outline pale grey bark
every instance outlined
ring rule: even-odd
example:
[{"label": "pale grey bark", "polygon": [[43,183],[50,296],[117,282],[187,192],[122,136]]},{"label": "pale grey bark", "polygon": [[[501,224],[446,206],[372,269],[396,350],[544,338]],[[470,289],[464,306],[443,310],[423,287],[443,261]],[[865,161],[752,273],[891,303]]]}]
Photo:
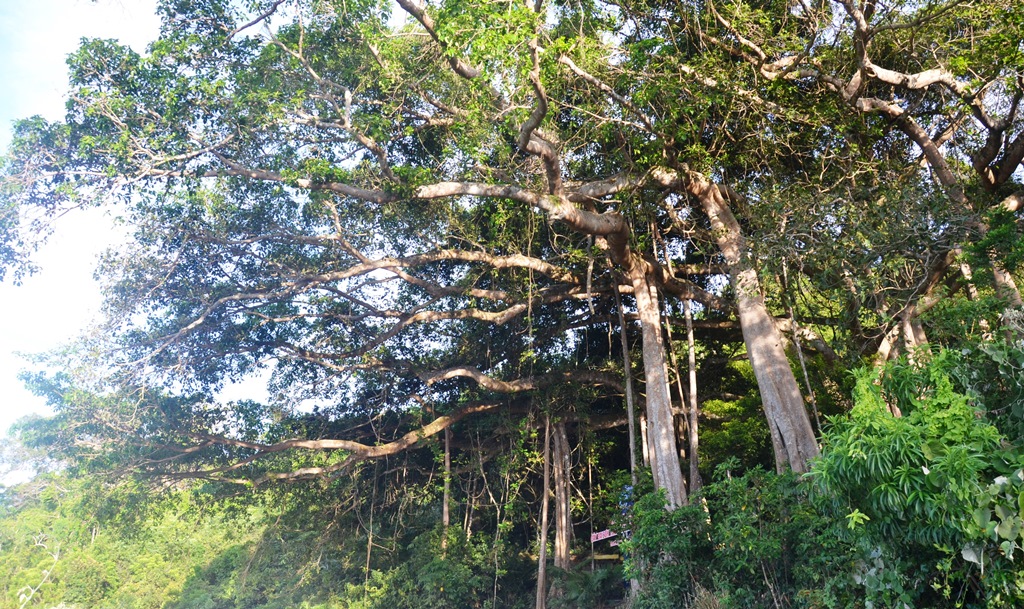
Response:
[{"label": "pale grey bark", "polygon": [[697,491],[702,486],[702,482],[699,471],[699,442],[697,385],[695,351],[695,344],[692,319],[691,303],[688,299],[683,301],[684,315],[686,321],[688,353],[688,390],[687,394],[688,406],[689,481],[690,486],[689,490],[691,494]]},{"label": "pale grey bark", "polygon": [[634,291],[643,339],[643,356],[645,372],[647,397],[646,405],[647,415],[650,425],[648,432],[652,450],[652,468],[657,488],[665,490],[667,505],[672,508],[687,504],[687,494],[678,457],[665,356],[665,348],[661,326],[661,318],[657,295],[645,268],[638,264],[631,270],[629,277]]},{"label": "pale grey bark", "polygon": [[741,327],[749,358],[760,390],[762,403],[772,434],[777,469],[789,468],[798,473],[807,471],[808,460],[818,455],[819,450],[801,394],[783,347],[783,339],[765,305],[756,271],[747,256],[745,241],[740,225],[733,214],[722,188],[708,181],[698,174],[691,174],[687,182],[688,189],[699,201],[710,220],[717,244],[729,266]]}]

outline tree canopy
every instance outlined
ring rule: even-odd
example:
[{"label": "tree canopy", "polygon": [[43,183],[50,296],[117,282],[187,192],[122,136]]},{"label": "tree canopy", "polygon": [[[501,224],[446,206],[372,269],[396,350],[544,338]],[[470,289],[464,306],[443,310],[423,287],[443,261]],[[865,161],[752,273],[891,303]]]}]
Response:
[{"label": "tree canopy", "polygon": [[[634,470],[638,448],[666,507],[680,508],[728,456],[802,475],[821,452],[822,417],[850,409],[851,368],[899,359],[930,366],[929,345],[960,349],[1016,340],[1013,312],[1019,306],[1024,144],[1024,9],[1014,0],[726,2],[439,2],[356,0],[165,0],[160,38],[142,55],[112,40],[86,40],[72,57],[66,119],[20,121],[1,174],[0,269],[23,273],[40,226],[69,207],[115,205],[133,231],[130,242],[106,255],[98,272],[106,291],[106,326],[64,361],[65,372],[32,380],[57,405],[58,419],[25,432],[84,466],[144,473],[161,480],[203,479],[237,487],[273,487],[275,482],[385,477],[396,487],[430,484],[443,466],[445,526],[455,467],[488,490],[498,528],[513,497],[556,498],[555,565],[568,566],[573,469],[595,464]],[[225,384],[263,375],[273,399],[222,404],[213,397]],[[505,483],[499,502],[485,478],[493,461]],[[879,399],[871,404],[898,417],[908,401]],[[546,541],[547,516],[535,526]]]}]

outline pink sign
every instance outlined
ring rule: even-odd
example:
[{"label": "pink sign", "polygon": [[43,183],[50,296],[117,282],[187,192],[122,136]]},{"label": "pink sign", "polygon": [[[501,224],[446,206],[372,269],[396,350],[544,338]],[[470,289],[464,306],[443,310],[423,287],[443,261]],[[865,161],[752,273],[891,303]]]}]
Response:
[{"label": "pink sign", "polygon": [[591,536],[591,542],[595,542],[610,538],[616,536],[617,534],[606,528],[605,530],[593,533]]}]

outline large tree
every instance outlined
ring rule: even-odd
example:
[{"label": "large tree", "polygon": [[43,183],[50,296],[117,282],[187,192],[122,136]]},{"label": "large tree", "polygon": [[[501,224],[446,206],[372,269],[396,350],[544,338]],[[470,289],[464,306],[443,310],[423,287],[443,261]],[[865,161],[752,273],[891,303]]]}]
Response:
[{"label": "large tree", "polygon": [[[1013,0],[970,2],[959,0],[912,1],[840,0],[826,3],[801,2],[791,10],[791,19],[778,20],[778,5],[753,2],[710,3],[680,20],[677,29],[703,41],[712,51],[748,67],[752,86],[770,93],[778,101],[795,94],[831,102],[836,129],[822,139],[821,156],[851,149],[856,150],[835,185],[815,184],[813,190],[831,198],[836,196],[876,203],[890,219],[913,218],[918,230],[905,232],[888,225],[870,237],[870,256],[900,260],[881,244],[902,238],[915,240],[919,251],[901,258],[917,257],[913,278],[891,286],[889,298],[877,298],[878,289],[864,289],[878,277],[867,268],[842,274],[854,308],[860,308],[869,292],[875,292],[876,307],[887,319],[884,331],[877,335],[877,361],[894,355],[897,341],[912,349],[927,340],[919,317],[936,303],[951,268],[960,269],[969,285],[975,279],[966,260],[955,263],[967,243],[975,255],[974,262],[988,268],[996,294],[1009,306],[1022,306],[1021,296],[1011,272],[1017,267],[1018,214],[1024,201],[1020,172],[1024,151],[1024,123],[1019,112],[1024,89],[1024,50],[1019,43],[1024,32],[1024,10]],[[853,252],[864,247],[855,242],[868,232],[865,227],[816,216],[810,222],[824,222],[836,232],[854,233]],[[864,222],[862,210],[853,217]]]},{"label": "large tree", "polygon": [[[863,25],[853,4],[649,6],[645,3],[418,3],[348,2],[165,2],[162,35],[143,56],[111,41],[87,41],[70,60],[72,89],[65,122],[21,122],[4,173],[4,198],[24,214],[119,198],[136,232],[132,246],[105,261],[116,380],[124,388],[154,385],[205,391],[273,366],[273,386],[285,402],[364,413],[423,413],[390,441],[318,436],[271,443],[240,439],[223,426],[203,429],[200,445],[235,451],[235,461],[204,472],[225,477],[264,456],[294,449],[339,449],[351,456],[326,468],[270,473],[282,477],[322,474],[356,460],[401,451],[482,410],[528,411],[526,394],[542,400],[564,383],[600,388],[594,400],[613,398],[622,386],[592,336],[616,316],[617,291],[639,327],[654,478],[672,506],[686,503],[669,382],[664,302],[682,298],[702,303],[704,317],[735,315],[758,386],[779,469],[805,470],[818,449],[780,327],[828,354],[830,348],[805,325],[777,318],[782,304],[772,300],[790,259],[814,282],[828,275],[859,281],[884,273],[870,247],[863,263],[813,258],[813,245],[831,236],[843,244],[863,197],[824,210],[819,198],[901,174],[911,151],[920,149],[947,196],[964,211],[966,187],[944,177],[956,152],[934,154],[913,128],[921,123],[859,82],[930,92],[940,85],[971,112],[988,136],[974,163],[992,191],[1010,188],[1020,159],[1012,60],[998,62],[989,97],[1009,104],[997,120],[977,91],[942,72],[892,74],[871,60],[890,32],[941,33],[953,16],[978,20],[954,4],[899,5],[876,13],[877,26]],[[927,281],[937,285],[962,234],[946,231],[940,215],[931,230],[944,236],[927,253]],[[803,223],[813,234],[783,244],[765,223],[764,209],[783,209],[780,235]],[[906,308],[875,302],[878,315],[910,316],[919,288],[905,281]],[[902,192],[930,194],[921,176],[901,181]],[[966,114],[929,142],[964,133]],[[850,56],[859,66],[849,82],[834,77]],[[817,317],[837,337],[844,321]],[[931,118],[927,96],[912,109]],[[986,227],[978,217],[948,226]],[[1020,12],[1008,4],[998,8],[1011,20]],[[715,276],[727,275],[732,289],[723,291]],[[994,27],[984,40],[996,40],[1007,31]],[[5,228],[5,243],[18,244],[13,229]],[[997,201],[1013,212],[1013,196]],[[881,129],[872,118],[892,117]]]}]

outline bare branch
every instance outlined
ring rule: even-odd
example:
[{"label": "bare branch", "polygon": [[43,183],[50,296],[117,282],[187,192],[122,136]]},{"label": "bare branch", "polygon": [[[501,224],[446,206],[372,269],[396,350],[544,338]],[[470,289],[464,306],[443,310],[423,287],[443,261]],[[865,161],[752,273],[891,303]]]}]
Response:
[{"label": "bare branch", "polygon": [[[498,409],[502,403],[478,403],[465,406],[448,415],[441,416],[421,428],[408,432],[398,439],[384,444],[370,445],[343,439],[325,439],[309,440],[293,439],[271,444],[251,442],[218,435],[196,434],[196,438],[208,444],[248,449],[254,451],[253,455],[227,466],[174,474],[161,474],[173,478],[207,478],[222,481],[257,485],[273,480],[289,480],[321,477],[341,470],[359,461],[390,456],[414,447],[425,439],[435,435],[468,416]],[[231,478],[223,475],[237,471],[258,460],[276,454],[293,450],[342,450],[350,453],[345,459],[331,466],[302,468],[286,472],[268,473],[254,480]]]},{"label": "bare branch", "polygon": [[229,33],[227,37],[229,40],[239,33],[258,24],[263,21],[271,17],[286,0],[276,0],[267,11],[246,24],[237,28]]},{"label": "bare branch", "polygon": [[444,380],[460,377],[471,379],[484,388],[499,393],[515,393],[535,390],[561,382],[585,383],[608,386],[621,392],[623,388],[621,382],[614,376],[595,371],[577,371],[545,375],[510,381],[502,381],[482,373],[478,368],[459,366],[435,372],[420,374],[421,379],[428,385],[432,385]]}]

